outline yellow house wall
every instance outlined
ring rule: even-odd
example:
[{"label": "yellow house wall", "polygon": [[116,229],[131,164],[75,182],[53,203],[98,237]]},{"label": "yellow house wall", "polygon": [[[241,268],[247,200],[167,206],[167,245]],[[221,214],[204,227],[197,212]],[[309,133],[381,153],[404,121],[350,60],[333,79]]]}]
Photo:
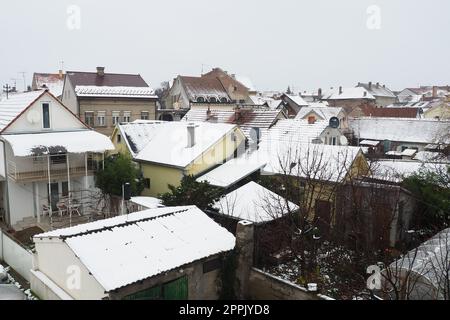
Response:
[{"label": "yellow house wall", "polygon": [[237,128],[233,131],[236,138],[234,142],[232,139],[232,135],[228,134],[221,140],[186,167],[186,171],[188,175],[198,175],[221,163],[226,159],[230,158],[234,153],[237,148],[243,143],[244,143],[245,137],[240,129]]},{"label": "yellow house wall", "polygon": [[170,167],[166,167],[156,164],[142,163],[141,165],[144,178],[150,179],[150,189],[144,189],[141,195],[146,196],[157,197],[159,194],[164,193],[169,191],[168,185],[179,186],[183,175],[183,171],[184,170]]}]

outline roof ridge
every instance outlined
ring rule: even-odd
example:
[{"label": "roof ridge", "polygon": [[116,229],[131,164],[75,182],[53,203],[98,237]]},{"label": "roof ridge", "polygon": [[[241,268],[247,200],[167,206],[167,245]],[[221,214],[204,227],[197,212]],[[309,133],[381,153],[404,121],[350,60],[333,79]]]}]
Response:
[{"label": "roof ridge", "polygon": [[139,220],[125,221],[125,222],[110,226],[104,226],[100,228],[96,229],[88,230],[84,232],[80,232],[75,234],[70,235],[66,235],[54,236],[63,240],[64,241],[69,238],[72,238],[86,235],[95,233],[99,233],[105,231],[115,228],[128,226],[134,224],[138,222],[142,222],[154,220],[161,218],[167,217],[173,215],[177,213],[187,212],[190,208],[186,208],[186,209],[179,210],[168,213],[162,214],[161,215],[144,218],[138,219]]}]

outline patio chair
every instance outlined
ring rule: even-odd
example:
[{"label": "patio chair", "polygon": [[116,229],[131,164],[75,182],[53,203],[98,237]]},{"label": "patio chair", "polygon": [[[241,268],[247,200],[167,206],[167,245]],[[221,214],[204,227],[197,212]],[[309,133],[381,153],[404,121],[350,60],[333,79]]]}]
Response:
[{"label": "patio chair", "polygon": [[68,211],[67,206],[63,203],[57,203],[57,205],[58,211],[60,216],[63,216],[65,212],[66,214]]},{"label": "patio chair", "polygon": [[49,217],[50,215],[50,210],[49,206],[48,206],[44,204],[43,206],[42,204],[42,216],[48,215]]}]

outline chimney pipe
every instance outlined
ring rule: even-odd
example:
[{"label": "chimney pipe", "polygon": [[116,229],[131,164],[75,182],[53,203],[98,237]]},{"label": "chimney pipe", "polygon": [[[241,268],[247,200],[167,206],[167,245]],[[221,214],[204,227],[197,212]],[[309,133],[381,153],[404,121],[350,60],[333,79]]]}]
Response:
[{"label": "chimney pipe", "polygon": [[105,74],[105,67],[98,67],[96,68],[97,70],[97,74],[98,76],[103,77]]},{"label": "chimney pipe", "polygon": [[339,94],[342,94],[343,93],[342,86],[340,86],[339,89]]},{"label": "chimney pipe", "polygon": [[64,75],[63,72],[63,71],[61,68],[59,71],[59,75],[60,79],[62,79]]},{"label": "chimney pipe", "polygon": [[372,82],[369,82],[368,87],[369,85],[369,90],[373,89],[372,88]]},{"label": "chimney pipe", "polygon": [[318,90],[318,95],[319,101],[322,97],[322,90],[320,87]]},{"label": "chimney pipe", "polygon": [[377,88],[381,87],[380,86],[379,82],[377,82],[376,85]]},{"label": "chimney pipe", "polygon": [[189,123],[187,127],[187,135],[188,133],[187,146],[188,148],[192,148],[195,144],[195,124],[193,123]]}]

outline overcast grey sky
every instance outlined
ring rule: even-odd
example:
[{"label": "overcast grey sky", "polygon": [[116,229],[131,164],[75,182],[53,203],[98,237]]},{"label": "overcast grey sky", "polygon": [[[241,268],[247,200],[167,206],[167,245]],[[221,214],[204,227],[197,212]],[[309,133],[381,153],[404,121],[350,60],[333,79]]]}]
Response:
[{"label": "overcast grey sky", "polygon": [[[57,72],[61,60],[65,60],[65,70],[93,71],[97,65],[105,66],[107,72],[140,73],[152,87],[179,74],[199,75],[204,64],[205,70],[217,65],[233,73],[248,76],[259,90],[284,89],[290,85],[300,90],[342,85],[353,86],[359,81],[369,81],[385,83],[394,89],[427,84],[450,84],[450,0],[318,0],[310,1],[288,0],[174,0],[170,1],[134,0],[121,1],[107,0],[15,0],[2,3],[0,9],[0,84],[13,83],[12,78],[21,78],[20,72],[25,71],[29,84],[33,72]],[[67,12],[72,4],[80,9],[80,29],[78,29],[76,11]],[[367,8],[375,4],[380,10],[379,20],[377,13]],[[17,81],[20,88],[23,81]]]}]

